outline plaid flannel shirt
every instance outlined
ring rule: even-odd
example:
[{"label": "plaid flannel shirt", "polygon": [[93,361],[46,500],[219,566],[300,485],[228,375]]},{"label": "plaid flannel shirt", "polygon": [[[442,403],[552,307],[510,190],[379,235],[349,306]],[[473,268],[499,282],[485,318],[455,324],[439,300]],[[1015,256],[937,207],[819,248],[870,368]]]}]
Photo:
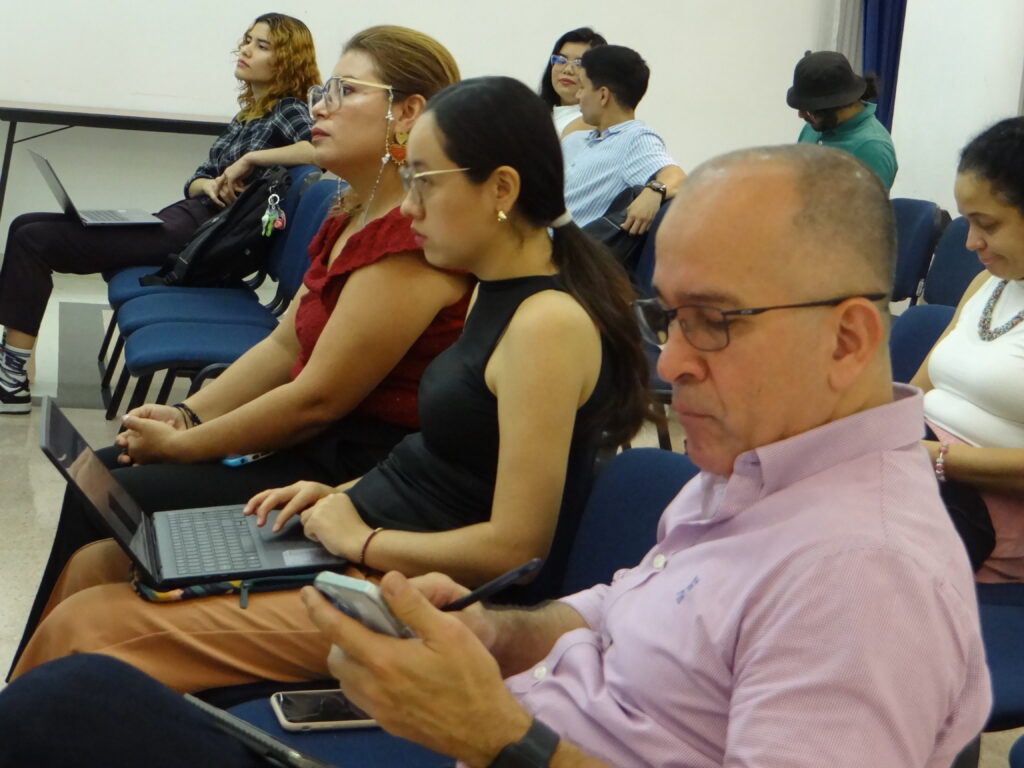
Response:
[{"label": "plaid flannel shirt", "polygon": [[201,164],[186,182],[184,187],[186,198],[190,184],[197,178],[216,178],[226,168],[247,152],[284,146],[310,139],[312,121],[306,103],[296,98],[284,98],[277,102],[267,115],[244,123],[235,118],[215,141],[211,147],[208,159]]}]

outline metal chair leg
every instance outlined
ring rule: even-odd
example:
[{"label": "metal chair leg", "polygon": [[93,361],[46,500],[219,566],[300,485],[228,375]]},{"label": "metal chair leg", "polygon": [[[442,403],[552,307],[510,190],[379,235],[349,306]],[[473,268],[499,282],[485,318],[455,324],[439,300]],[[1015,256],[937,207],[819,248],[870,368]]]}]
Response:
[{"label": "metal chair leg", "polygon": [[113,420],[118,412],[120,405],[128,385],[131,374],[125,366],[122,370],[115,388],[111,395],[106,414],[106,420]]},{"label": "metal chair leg", "polygon": [[144,403],[152,382],[153,377],[153,373],[148,373],[138,377],[132,396],[127,407],[126,411],[130,411],[140,406]]},{"label": "metal chair leg", "polygon": [[125,343],[125,337],[119,333],[109,360],[104,369],[102,360],[99,362],[102,370],[101,387],[104,390],[109,389],[112,378],[118,362],[120,359]]},{"label": "metal chair leg", "polygon": [[177,377],[178,369],[170,368],[167,372],[159,391],[155,402],[161,404],[166,404],[170,396],[170,392]]},{"label": "metal chair leg", "polygon": [[113,334],[117,326],[117,309],[114,309],[113,315],[107,327],[101,347],[98,354],[98,358],[101,362],[105,360],[108,348],[113,336]]}]

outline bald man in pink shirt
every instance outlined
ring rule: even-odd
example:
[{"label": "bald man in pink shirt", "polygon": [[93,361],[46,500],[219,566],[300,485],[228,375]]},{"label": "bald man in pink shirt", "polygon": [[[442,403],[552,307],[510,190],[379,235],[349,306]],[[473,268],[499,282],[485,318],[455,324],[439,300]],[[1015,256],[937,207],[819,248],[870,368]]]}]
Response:
[{"label": "bald man in pink shirt", "polygon": [[381,589],[396,615],[416,630],[419,640],[399,640],[376,635],[333,609],[312,589],[303,594],[314,620],[335,643],[330,665],[347,694],[391,731],[477,767],[590,766],[946,768],[982,727],[991,704],[969,560],[940,500],[932,467],[920,442],[923,421],[920,391],[892,383],[888,354],[888,303],[895,249],[891,207],[879,180],[846,153],[811,145],[749,150],[711,160],[687,179],[657,234],[656,302],[644,308],[647,329],[664,343],[657,370],[673,387],[673,406],[686,432],[688,456],[703,470],[663,512],[656,544],[636,567],[617,573],[613,581],[530,611],[471,608],[455,615],[434,609],[466,591],[444,577],[385,576]]}]

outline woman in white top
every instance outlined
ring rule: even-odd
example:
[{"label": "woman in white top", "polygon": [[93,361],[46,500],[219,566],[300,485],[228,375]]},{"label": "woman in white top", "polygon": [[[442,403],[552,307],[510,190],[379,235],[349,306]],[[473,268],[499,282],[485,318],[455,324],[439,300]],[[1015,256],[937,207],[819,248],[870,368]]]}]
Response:
[{"label": "woman in white top", "polygon": [[1024,117],[1002,120],[971,141],[962,152],[955,187],[956,206],[969,222],[967,247],[976,252],[985,269],[968,287],[950,324],[911,382],[925,391],[925,419],[937,438],[925,441],[940,480],[960,482],[976,490],[986,506],[996,533],[996,546],[975,575],[979,582],[1024,582]]},{"label": "woman in white top", "polygon": [[540,84],[539,95],[552,109],[552,117],[560,139],[577,130],[589,130],[594,127],[582,121],[578,95],[579,87],[580,58],[589,48],[607,44],[606,38],[588,27],[581,27],[565,33],[556,41]]}]

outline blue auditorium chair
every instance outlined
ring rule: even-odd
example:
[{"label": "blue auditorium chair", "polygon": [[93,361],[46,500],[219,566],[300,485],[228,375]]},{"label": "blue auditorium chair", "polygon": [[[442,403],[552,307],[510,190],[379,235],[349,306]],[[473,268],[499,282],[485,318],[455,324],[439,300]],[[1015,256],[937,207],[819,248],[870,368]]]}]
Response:
[{"label": "blue auditorium chair", "polygon": [[948,216],[933,202],[909,198],[893,198],[892,203],[896,220],[897,236],[897,260],[891,301],[910,299],[911,304],[916,303],[936,245]]},{"label": "blue auditorium chair", "polygon": [[966,239],[969,225],[965,217],[958,217],[949,224],[938,241],[932,263],[925,278],[922,300],[929,304],[941,304],[956,307],[969,284],[983,268],[975,253],[966,248]]},{"label": "blue auditorium chair", "polygon": [[954,308],[942,305],[921,304],[909,307],[900,315],[894,318],[889,342],[894,381],[908,383],[918,370],[932,348],[953,317]]},{"label": "blue auditorium chair", "polygon": [[[157,322],[141,325],[126,337],[124,347],[124,365],[115,389],[111,395],[106,417],[111,420],[116,413],[132,376],[138,379],[128,410],[144,403],[154,375],[159,371],[167,371],[156,401],[165,403],[176,376],[192,376],[212,363],[231,363],[270,333],[276,323],[232,322],[227,314],[212,322],[207,315],[201,323],[184,313],[179,321],[171,322]],[[307,246],[326,216],[337,189],[336,181],[320,180],[306,191],[290,220],[275,270],[279,279],[279,293],[287,287],[289,294],[281,294],[280,310],[284,309],[301,283],[301,278],[308,266]]]},{"label": "blue auditorium chair", "polygon": [[[188,302],[229,307],[244,307],[240,313],[259,312],[259,301],[255,290],[268,274],[261,270],[256,279],[240,282],[237,287],[143,286],[139,284],[139,278],[156,272],[158,268],[149,266],[127,268],[105,276],[108,281],[108,302],[114,310],[98,354],[98,362],[101,373],[101,390],[107,391],[123,349],[125,339],[124,320],[121,316],[121,308],[130,301],[145,298],[158,299],[150,313],[154,320],[172,321],[188,316],[183,314],[173,315],[169,318],[161,318],[161,313],[168,311],[157,307],[173,307],[176,299],[188,297]],[[321,175],[317,166],[301,165],[289,169],[291,184],[281,203],[281,208],[290,222],[304,193]],[[281,258],[288,232],[285,228],[283,237],[277,237],[268,258],[269,265]],[[283,297],[279,283],[277,293],[266,308],[275,310]],[[138,314],[126,324],[132,330],[141,326]],[[118,330],[120,332],[108,359],[110,343]],[[134,305],[136,314],[143,302],[136,301]]]}]

